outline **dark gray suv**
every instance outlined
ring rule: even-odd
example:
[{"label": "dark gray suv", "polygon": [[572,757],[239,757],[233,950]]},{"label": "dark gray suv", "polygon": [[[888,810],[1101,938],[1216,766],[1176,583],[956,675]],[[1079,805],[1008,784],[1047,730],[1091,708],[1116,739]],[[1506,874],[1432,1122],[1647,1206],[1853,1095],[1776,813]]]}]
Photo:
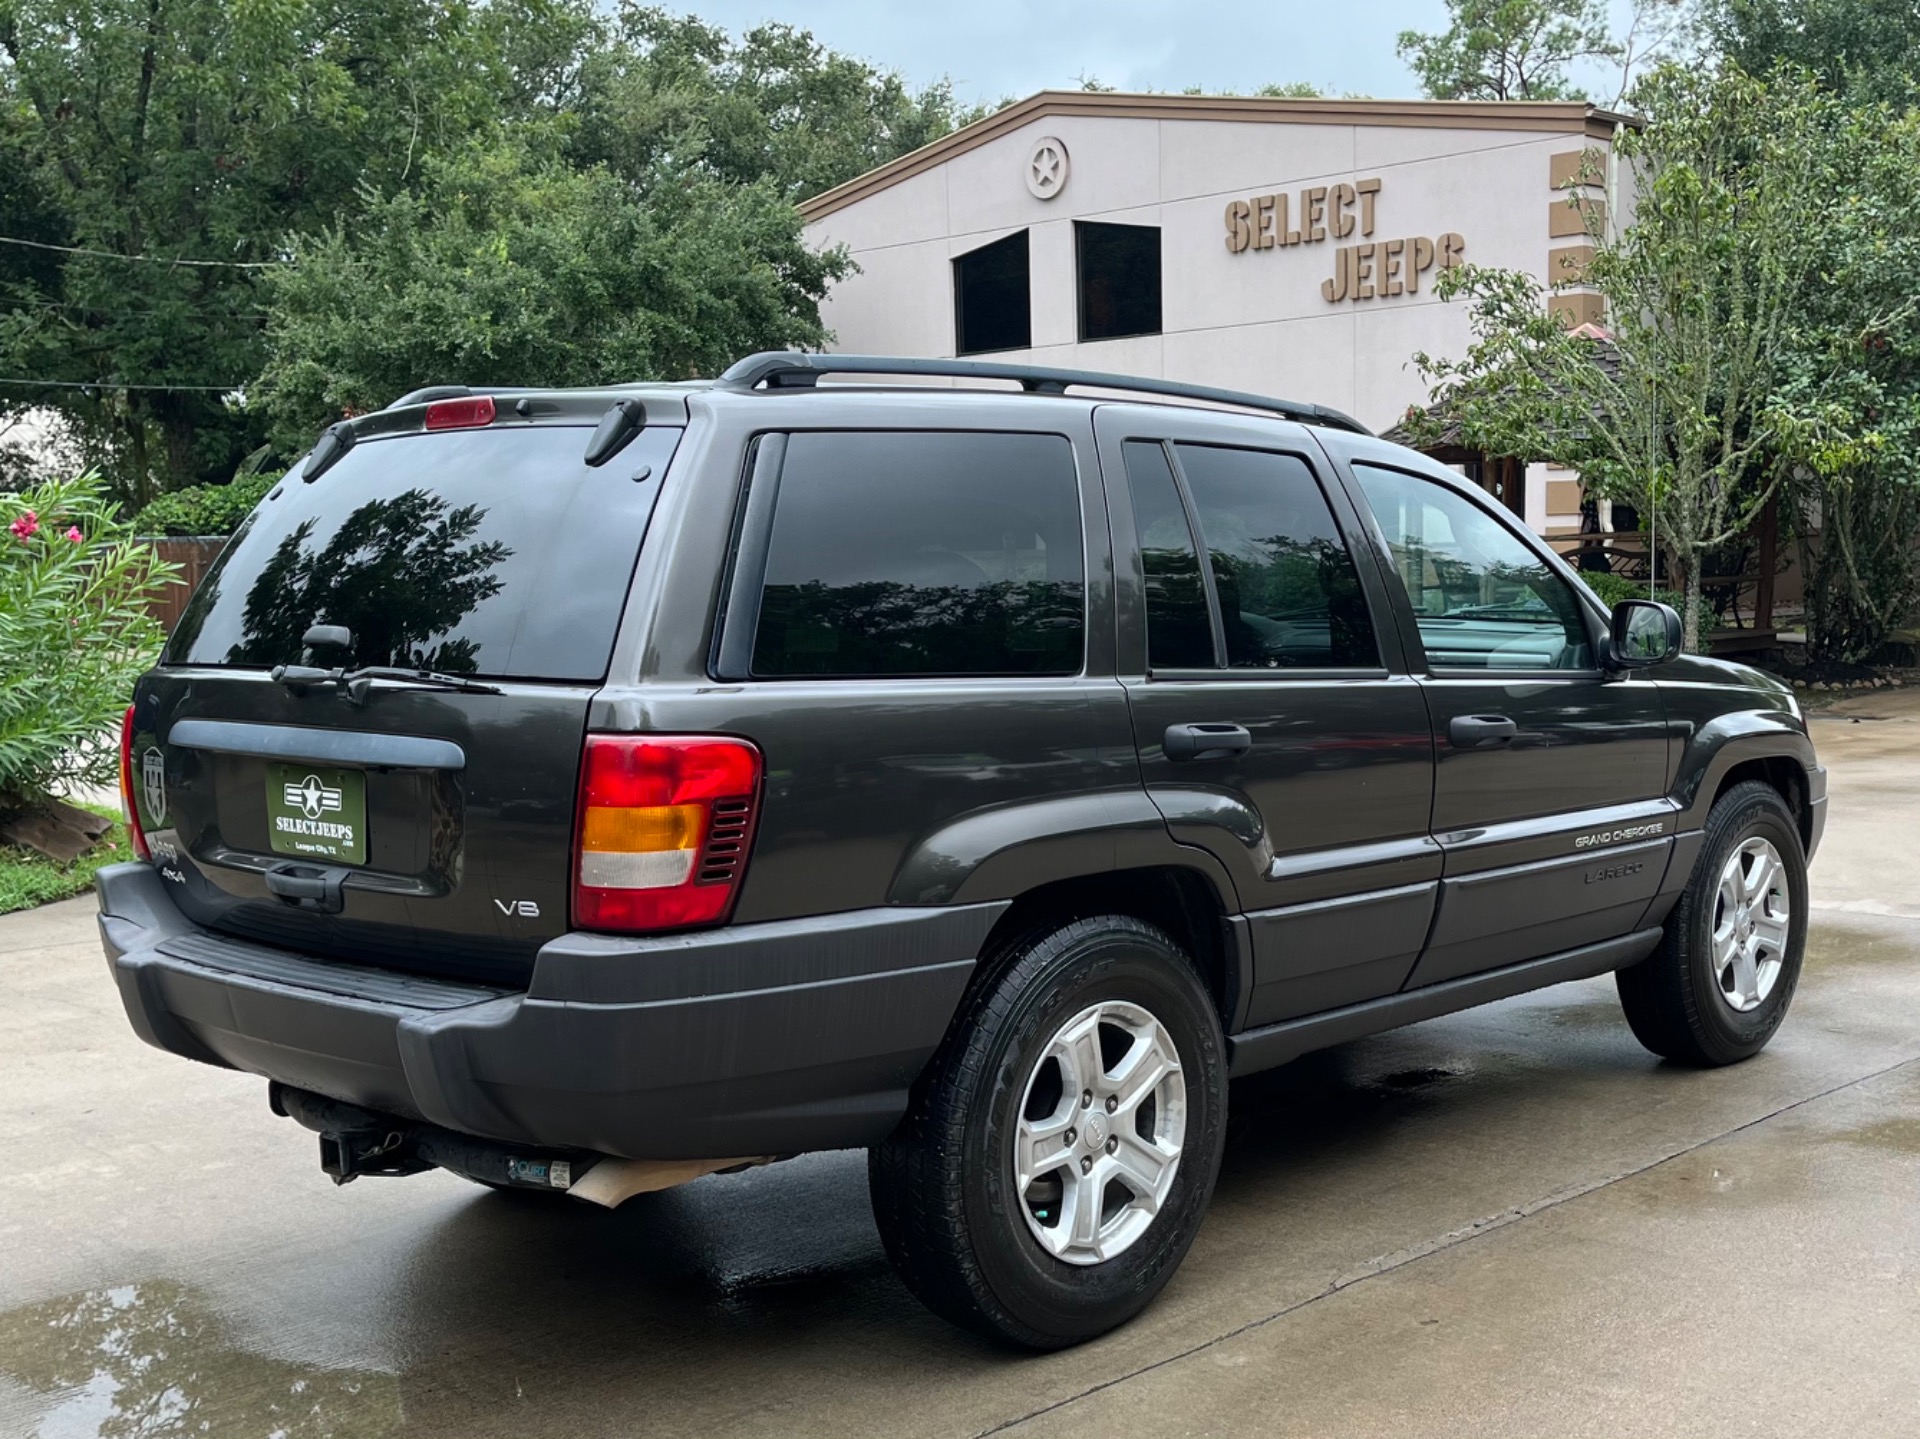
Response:
[{"label": "dark gray suv", "polygon": [[[1136,1314],[1171,1276],[1200,1226],[1220,1160],[1229,1080],[1321,1047],[1543,986],[1613,971],[1633,1033],[1671,1061],[1718,1066],[1756,1054],[1783,1019],[1797,980],[1826,785],[1790,689],[1750,668],[1679,654],[1673,611],[1636,601],[1608,613],[1548,548],[1456,474],[1320,408],[1158,382],[982,363],[763,354],[710,383],[571,391],[427,390],[330,429],[230,542],[127,711],[122,783],[143,861],[101,871],[101,934],[138,1034],[172,1053],[265,1076],[273,1109],[320,1132],[323,1167],[338,1180],[442,1167],[487,1184],[612,1202],[691,1177],[815,1150],[866,1146],[878,1228],[906,1283],[943,1316],[1038,1349],[1083,1341]],[[937,385],[861,384],[881,372]]]}]

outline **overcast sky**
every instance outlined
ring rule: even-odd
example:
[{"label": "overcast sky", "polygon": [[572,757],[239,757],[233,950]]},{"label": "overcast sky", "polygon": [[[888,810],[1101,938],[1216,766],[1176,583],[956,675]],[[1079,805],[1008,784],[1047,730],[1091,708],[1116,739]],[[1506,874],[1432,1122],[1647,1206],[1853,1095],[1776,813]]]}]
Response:
[{"label": "overcast sky", "polygon": [[[812,30],[826,45],[899,71],[918,85],[949,75],[965,101],[1020,97],[1042,88],[1071,88],[1083,73],[1120,89],[1252,90],[1263,84],[1305,80],[1333,94],[1352,92],[1384,98],[1417,96],[1417,85],[1394,51],[1401,29],[1439,30],[1446,24],[1444,0],[1077,0],[716,0],[664,0],[670,9],[690,10],[736,31],[770,19]],[[1610,98],[1610,84],[1597,74],[1584,79],[1600,100]]]}]

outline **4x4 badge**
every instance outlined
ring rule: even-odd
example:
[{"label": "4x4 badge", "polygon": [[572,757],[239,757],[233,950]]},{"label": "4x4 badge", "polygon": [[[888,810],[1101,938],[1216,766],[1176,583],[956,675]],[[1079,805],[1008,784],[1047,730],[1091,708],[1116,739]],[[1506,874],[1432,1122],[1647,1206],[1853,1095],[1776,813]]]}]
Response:
[{"label": "4x4 badge", "polygon": [[157,747],[148,747],[142,755],[141,768],[143,790],[148,822],[157,827],[165,822],[167,815],[167,799],[164,778],[164,756]]}]

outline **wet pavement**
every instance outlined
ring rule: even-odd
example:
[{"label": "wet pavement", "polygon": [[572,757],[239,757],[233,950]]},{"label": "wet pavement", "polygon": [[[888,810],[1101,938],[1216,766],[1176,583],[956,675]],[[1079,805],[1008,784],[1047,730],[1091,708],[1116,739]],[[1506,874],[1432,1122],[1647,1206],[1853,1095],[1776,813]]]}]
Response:
[{"label": "wet pavement", "polygon": [[1659,1065],[1631,1040],[1607,979],[1575,984],[1324,1053],[1235,1086],[1229,1145],[1214,1209],[1187,1263],[1156,1306],[1120,1333],[1064,1356],[1010,1357],[948,1329],[919,1308],[890,1275],[867,1211],[862,1156],[828,1154],[639,1198],[611,1215],[556,1196],[493,1195],[441,1174],[332,1187],[318,1171],[314,1136],[268,1114],[260,1081],[172,1060],[132,1038],[105,974],[86,900],[0,920],[0,1437],[179,1436],[1018,1435],[1920,1434],[1920,891],[1909,875],[1920,828],[1920,693],[1853,700],[1816,720],[1815,738],[1833,772],[1834,812],[1816,874],[1808,965],[1793,1012],[1770,1050],[1748,1065],[1704,1075]]}]

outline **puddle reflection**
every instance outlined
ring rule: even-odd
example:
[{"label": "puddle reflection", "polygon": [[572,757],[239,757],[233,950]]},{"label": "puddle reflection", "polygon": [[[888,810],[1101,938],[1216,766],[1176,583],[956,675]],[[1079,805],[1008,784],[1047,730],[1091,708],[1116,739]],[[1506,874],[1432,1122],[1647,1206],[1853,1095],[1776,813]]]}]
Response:
[{"label": "puddle reflection", "polygon": [[312,1368],[233,1348],[220,1317],[186,1287],[165,1280],[83,1292],[0,1315],[0,1373],[40,1400],[28,1406],[33,1439],[310,1439],[379,1439],[401,1433],[402,1419],[396,1378],[373,1372]]}]

